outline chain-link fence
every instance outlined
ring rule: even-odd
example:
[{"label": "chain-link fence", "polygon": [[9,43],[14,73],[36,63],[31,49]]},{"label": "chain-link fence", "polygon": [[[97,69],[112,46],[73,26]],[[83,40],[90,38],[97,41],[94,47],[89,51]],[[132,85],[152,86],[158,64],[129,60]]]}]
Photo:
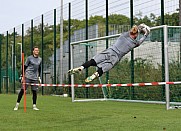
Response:
[{"label": "chain-link fence", "polygon": [[[144,23],[152,27],[165,24],[170,25],[179,25],[179,0],[138,0],[107,0],[103,1],[99,0],[95,1],[91,0],[76,0],[70,3],[67,3],[55,9],[40,15],[33,19],[15,27],[5,32],[1,33],[0,48],[0,61],[1,73],[0,86],[1,84],[0,93],[15,93],[20,87],[20,83],[18,83],[18,77],[21,73],[21,52],[25,52],[25,59],[32,54],[32,49],[34,46],[38,46],[40,50],[40,56],[43,60],[42,65],[42,70],[41,75],[43,83],[70,83],[70,78],[67,74],[67,72],[70,67],[70,42],[93,38],[120,33],[128,30],[134,24]],[[137,68],[138,64],[143,63],[139,66],[143,66],[144,62],[139,60],[134,61],[134,51],[131,54],[131,64],[129,70],[130,77],[123,80],[134,82],[137,76],[140,72]],[[44,94],[57,94],[70,93],[70,91],[61,87],[41,87],[39,93]],[[89,47],[82,45],[85,50],[81,55],[85,55],[85,60],[83,56],[79,64],[81,64],[90,58],[91,54]],[[164,71],[161,69],[159,76],[161,73],[160,81],[164,80]],[[104,82],[106,82],[112,76],[108,72]],[[90,73],[86,70],[85,77]],[[108,43],[105,46],[106,49],[109,45]],[[62,24],[64,28],[60,28]],[[181,52],[178,49],[178,54]],[[63,43],[61,42],[63,38]],[[79,52],[81,52],[80,48]]]}]

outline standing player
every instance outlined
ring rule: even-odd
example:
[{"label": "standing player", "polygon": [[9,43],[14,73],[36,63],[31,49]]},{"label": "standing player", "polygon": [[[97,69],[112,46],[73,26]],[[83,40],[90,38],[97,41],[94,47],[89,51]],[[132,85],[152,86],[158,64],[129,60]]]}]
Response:
[{"label": "standing player", "polygon": [[[36,84],[41,83],[40,75],[41,69],[41,65],[42,59],[38,56],[39,54],[39,49],[38,47],[34,47],[33,50],[33,55],[31,55],[27,58],[24,66],[25,78],[25,82],[28,83],[32,83]],[[33,96],[32,98],[33,100],[33,110],[39,110],[36,106],[37,96],[38,86],[36,85],[31,85],[31,88]],[[20,91],[18,95],[16,106],[15,106],[14,110],[18,110],[19,104],[24,93],[23,85],[23,83]],[[27,89],[28,84],[25,84],[25,89]],[[24,78],[21,78],[21,82],[23,79]]]},{"label": "standing player", "polygon": [[[96,78],[102,76],[102,74],[108,71],[114,67],[121,59],[121,58],[129,52],[134,48],[137,47],[142,44],[149,34],[150,30],[150,29],[147,25],[143,24],[138,25],[140,26],[133,26],[131,30],[127,32],[122,33],[118,39],[117,39],[116,43],[111,46],[107,49],[100,53],[94,56],[91,60],[86,62],[81,66],[77,68],[69,70],[68,72],[69,74],[73,74],[79,72],[81,72],[83,69],[88,68],[91,66],[97,66],[98,68],[98,70],[93,74],[85,79],[85,82],[90,82]],[[137,37],[139,33],[143,34],[143,36],[140,40],[136,40]]]}]

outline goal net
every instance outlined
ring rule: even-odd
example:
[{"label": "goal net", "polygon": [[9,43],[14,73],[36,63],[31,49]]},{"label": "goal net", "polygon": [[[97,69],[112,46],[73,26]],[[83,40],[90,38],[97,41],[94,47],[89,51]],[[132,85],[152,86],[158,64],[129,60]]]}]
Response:
[{"label": "goal net", "polygon": [[[156,103],[166,104],[166,109],[172,109],[174,105],[174,107],[180,107],[181,101],[181,84],[167,84],[143,86],[134,86],[127,83],[143,83],[167,82],[171,81],[174,82],[181,81],[181,42],[180,44],[181,36],[181,26],[170,26],[164,25],[162,26],[152,27],[150,34],[144,42],[143,44],[136,48],[131,52],[125,55],[119,63],[112,69],[107,73],[103,74],[103,76],[95,80],[89,84],[89,86],[85,87],[85,77],[92,75],[96,71],[96,67],[91,67],[87,70],[83,70],[82,74],[77,74],[71,75],[71,84],[76,84],[79,86],[72,86],[72,101],[84,101],[107,100],[124,101],[133,102]],[[71,43],[71,68],[75,68],[80,66],[87,60],[89,60],[95,55],[106,49],[106,46],[110,46],[115,43],[116,39],[121,35],[117,34],[113,35],[85,40]],[[102,87],[96,86],[98,84],[126,84],[123,86],[106,86]]]}]

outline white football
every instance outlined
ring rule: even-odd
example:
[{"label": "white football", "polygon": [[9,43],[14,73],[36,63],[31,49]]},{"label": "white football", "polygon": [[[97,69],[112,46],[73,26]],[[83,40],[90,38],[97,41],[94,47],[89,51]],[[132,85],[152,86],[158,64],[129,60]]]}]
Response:
[{"label": "white football", "polygon": [[[142,34],[146,33],[147,31],[148,30],[148,32],[150,32],[150,27],[147,26],[147,25],[145,25],[144,23],[143,24],[141,24],[138,26],[139,31]],[[146,30],[146,29],[148,29]]]},{"label": "white football", "polygon": [[63,94],[63,97],[68,97],[68,94]]},{"label": "white football", "polygon": [[141,32],[144,33],[146,33],[146,28],[142,28]]},{"label": "white football", "polygon": [[141,29],[145,28],[147,26],[143,23],[139,25],[138,28]]}]

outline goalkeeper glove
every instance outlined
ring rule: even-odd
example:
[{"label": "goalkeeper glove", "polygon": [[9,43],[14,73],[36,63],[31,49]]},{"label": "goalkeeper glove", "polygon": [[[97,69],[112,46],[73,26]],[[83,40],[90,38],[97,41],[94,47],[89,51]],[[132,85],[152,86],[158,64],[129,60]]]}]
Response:
[{"label": "goalkeeper glove", "polygon": [[143,23],[139,25],[138,28],[138,29],[140,33],[146,35],[144,36],[148,36],[150,32],[150,27],[149,27]]},{"label": "goalkeeper glove", "polygon": [[146,27],[142,30],[144,30],[144,35],[147,36],[149,35],[150,31],[149,27]]},{"label": "goalkeeper glove", "polygon": [[19,80],[20,83],[24,82],[23,81],[23,79],[22,75],[20,75]]}]

